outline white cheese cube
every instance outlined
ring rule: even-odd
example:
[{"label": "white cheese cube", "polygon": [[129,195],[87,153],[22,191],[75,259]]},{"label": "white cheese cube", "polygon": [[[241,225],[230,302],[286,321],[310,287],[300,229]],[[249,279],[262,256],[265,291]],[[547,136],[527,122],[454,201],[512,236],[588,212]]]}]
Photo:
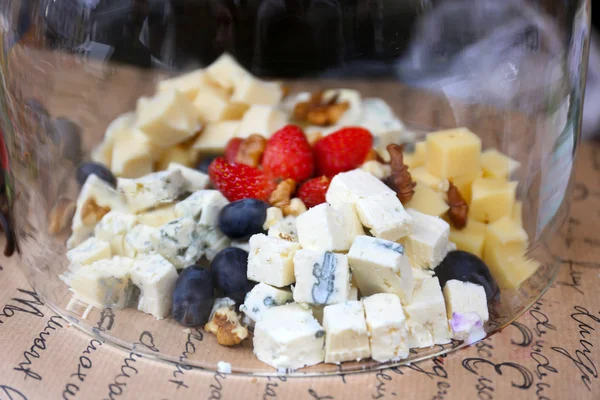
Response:
[{"label": "white cheese cube", "polygon": [[175,212],[175,204],[169,204],[138,214],[136,214],[140,223],[156,228],[161,226],[169,222],[178,218]]},{"label": "white cheese cube", "polygon": [[218,218],[220,211],[230,202],[217,190],[200,190],[192,194],[184,200],[178,203],[175,207],[175,213],[179,218],[183,217],[195,219],[200,225],[214,226],[218,226]]},{"label": "white cheese cube", "polygon": [[326,195],[326,199],[328,203],[335,205],[343,203],[347,203],[356,204],[359,199],[380,194],[395,194],[395,192],[382,182],[371,174],[360,169],[337,174],[331,181]]},{"label": "white cheese cube", "polygon": [[266,216],[265,221],[263,225],[263,229],[265,230],[269,230],[272,226],[276,225],[278,222],[284,218],[282,210],[278,207],[269,207],[266,211]]},{"label": "white cheese cube", "polygon": [[450,229],[449,224],[441,218],[424,214],[412,209],[407,209],[407,213],[413,218],[412,231],[409,235],[399,240],[403,245],[413,267],[434,269],[445,257],[448,251],[448,241]]},{"label": "white cheese cube", "polygon": [[295,369],[320,363],[324,361],[324,340],[325,332],[321,326],[308,310],[297,304],[294,303],[271,308],[265,311],[262,318],[256,324],[254,334],[254,353],[259,360],[275,368],[282,369]]},{"label": "white cheese cube", "polygon": [[192,219],[188,218],[181,218],[172,221],[162,226],[159,230],[158,236],[154,237],[154,246],[157,252],[167,259],[178,269],[182,269],[195,263],[203,255],[204,247],[196,222]]},{"label": "white cheese cube", "polygon": [[154,244],[159,234],[159,230],[154,227],[142,224],[138,224],[127,233],[124,238],[124,255],[131,258],[135,258],[156,251]]},{"label": "white cheese cube", "polygon": [[130,112],[121,115],[111,122],[106,129],[102,142],[92,151],[91,157],[92,161],[102,164],[106,166],[110,167],[112,162],[112,156],[115,139],[119,137],[125,133],[130,131],[131,127],[134,125],[136,118],[135,112]]},{"label": "white cheese cube", "polygon": [[356,202],[356,209],[359,219],[365,227],[369,228],[372,235],[376,237],[388,240],[395,241],[409,234],[413,222],[411,217],[405,210],[395,193],[382,193],[370,196],[361,198]]},{"label": "white cheese cube", "polygon": [[360,234],[364,233],[356,215],[348,205],[342,205],[335,207],[327,203],[323,203],[314,207],[297,217],[296,222],[297,233],[299,242],[304,249],[319,251],[347,251],[350,247],[355,237]]},{"label": "white cheese cube", "polygon": [[110,165],[110,169],[116,177],[137,178],[153,172],[153,163],[160,154],[162,154],[162,149],[155,145],[144,135],[134,129],[125,132],[119,137],[114,139],[112,155],[112,161]]},{"label": "white cheese cube", "polygon": [[415,286],[411,300],[405,307],[408,320],[409,334],[409,344],[410,348],[415,348],[430,347],[436,344],[444,344],[450,342],[450,335],[444,298],[437,276],[420,280],[415,282]]},{"label": "white cheese cube", "polygon": [[279,289],[261,282],[256,285],[246,296],[244,304],[240,306],[240,311],[244,312],[252,321],[256,322],[262,319],[265,311],[270,308],[287,304],[293,301],[293,297],[292,292],[286,289]]},{"label": "white cheese cube", "polygon": [[91,237],[67,252],[67,257],[71,263],[79,265],[88,265],[96,261],[103,259],[108,259],[112,257],[111,248],[110,244],[107,242],[94,237]]},{"label": "white cheese cube", "polygon": [[278,287],[283,287],[291,284],[295,282],[293,258],[296,252],[301,248],[299,244],[286,240],[267,236],[263,234],[256,234],[249,239],[250,247],[247,275],[248,279]]},{"label": "white cheese cube", "polygon": [[197,228],[200,239],[202,253],[204,254],[209,261],[212,261],[215,256],[222,250],[231,246],[231,240],[221,232],[217,227],[199,224]]},{"label": "white cheese cube", "polygon": [[249,75],[244,77],[235,88],[231,100],[237,102],[247,104],[259,104],[273,106],[277,105],[281,101],[283,94],[280,84],[272,82],[265,82]]},{"label": "white cheese cube", "polygon": [[137,217],[135,215],[116,211],[112,211],[105,215],[95,229],[95,236],[100,239],[110,243],[112,255],[125,255],[124,242],[125,235],[135,227],[138,223]]},{"label": "white cheese cube", "polygon": [[464,282],[457,280],[449,280],[445,285],[443,289],[443,293],[446,305],[447,316],[451,330],[452,338],[465,341],[470,344],[485,338],[486,333],[484,329],[484,323],[489,320],[489,316],[485,291],[482,286],[468,282]]},{"label": "white cheese cube", "polygon": [[248,106],[241,103],[230,101],[228,93],[224,89],[212,86],[206,86],[200,89],[193,103],[198,119],[204,122],[214,122],[232,120],[240,120],[248,108]]},{"label": "white cheese cube", "polygon": [[130,276],[133,263],[133,259],[118,256],[111,259],[100,260],[95,262],[90,265],[76,268],[67,272],[62,278],[70,287],[76,298],[86,303],[100,308],[109,307],[117,309],[125,308],[129,303],[133,295],[133,287],[130,281]]},{"label": "white cheese cube", "polygon": [[131,212],[138,213],[176,200],[185,191],[185,181],[182,174],[179,170],[172,170],[153,173],[137,179],[124,180],[120,181],[120,189],[127,200],[128,206]]},{"label": "white cheese cube", "polygon": [[274,107],[265,105],[252,105],[246,112],[242,119],[236,136],[242,138],[246,138],[253,134],[259,134],[266,138],[270,138],[275,132],[285,126],[288,122],[287,115],[280,110]]},{"label": "white cheese cube", "polygon": [[240,121],[220,121],[222,122],[207,123],[206,125],[192,146],[195,150],[207,153],[218,153],[223,152],[229,140],[235,136],[239,129],[240,125]]},{"label": "white cheese cube", "polygon": [[184,178],[185,184],[184,186],[186,191],[191,192],[195,192],[201,190],[206,189],[209,183],[209,176],[195,169],[190,168],[178,163],[172,162],[167,166],[167,171],[179,170]]},{"label": "white cheese cube", "polygon": [[193,105],[183,94],[178,91],[173,89],[160,92],[153,98],[148,100],[138,101],[137,116],[137,120],[136,127],[154,143],[164,148],[166,148],[185,141],[195,135],[195,133],[201,129],[201,125],[198,121],[196,111]]},{"label": "white cheese cube", "polygon": [[349,301],[339,304],[329,305],[324,308],[323,325],[326,333],[325,340],[325,363],[339,363],[345,361],[358,360],[369,357],[371,353],[364,309],[362,302],[356,301]]},{"label": "white cheese cube", "polygon": [[72,235],[69,239],[67,245],[69,249],[74,247],[86,240],[91,236],[96,225],[102,218],[106,214],[111,211],[125,211],[127,208],[123,197],[107,183],[99,178],[95,175],[90,175],[87,179],[82,188],[77,201],[75,213],[72,222]]},{"label": "white cheese cube", "polygon": [[131,272],[131,277],[132,283],[140,289],[140,294],[138,302],[138,310],[152,315],[158,319],[166,318],[170,314],[172,302],[172,295],[178,275],[174,266],[159,254],[153,254],[140,257],[134,261]]},{"label": "white cheese cube", "polygon": [[394,293],[405,303],[410,301],[413,288],[413,279],[411,267],[402,245],[397,243],[367,236],[357,236],[348,254],[349,263],[355,280],[363,297],[379,293]]},{"label": "white cheese cube", "polygon": [[[278,221],[272,226],[268,230],[268,236],[275,237],[291,241],[298,242],[298,237],[296,225],[296,221],[297,217],[290,215]],[[267,222],[269,217],[267,216]]]},{"label": "white cheese cube", "polygon": [[211,83],[203,69],[199,69],[185,74],[161,81],[158,84],[158,91],[166,91],[175,89],[183,94],[191,101],[195,98],[199,90],[203,87]]},{"label": "white cheese cube", "polygon": [[350,271],[346,255],[329,252],[319,252],[308,250],[298,250],[293,258],[294,263],[295,285],[293,290],[294,302],[324,305],[344,302],[348,299],[350,290]]},{"label": "white cheese cube", "polygon": [[394,294],[380,293],[361,299],[365,310],[366,322],[370,338],[371,355],[374,360],[381,362],[392,360],[397,360],[408,357],[409,351],[409,344],[407,338],[407,323],[402,306],[398,297]]},{"label": "white cheese cube", "polygon": [[209,66],[205,70],[209,77],[225,89],[232,89],[241,83],[241,81],[247,76],[251,74],[243,68],[229,53],[224,53]]},{"label": "white cheese cube", "polygon": [[337,103],[348,102],[350,108],[337,120],[337,125],[342,126],[351,126],[356,125],[361,121],[363,110],[360,92],[350,89],[334,89],[332,90],[328,90],[323,93],[323,100],[326,102],[337,96]]}]

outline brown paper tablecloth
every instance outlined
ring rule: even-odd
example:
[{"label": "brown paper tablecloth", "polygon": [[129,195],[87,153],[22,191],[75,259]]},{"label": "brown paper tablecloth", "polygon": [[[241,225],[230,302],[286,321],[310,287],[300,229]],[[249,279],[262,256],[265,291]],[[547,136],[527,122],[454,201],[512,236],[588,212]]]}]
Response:
[{"label": "brown paper tablecloth", "polygon": [[[308,399],[466,399],[600,399],[600,299],[597,288],[600,283],[600,237],[597,232],[600,213],[600,143],[587,142],[579,149],[571,216],[559,234],[561,271],[555,283],[541,300],[514,323],[495,335],[469,348],[413,365],[370,373],[318,378],[255,378],[192,370],[148,359],[134,353],[128,353],[91,339],[55,315],[39,301],[24,277],[16,260],[2,260],[0,270],[0,399]],[[200,339],[181,335],[181,346],[202,346]]]}]

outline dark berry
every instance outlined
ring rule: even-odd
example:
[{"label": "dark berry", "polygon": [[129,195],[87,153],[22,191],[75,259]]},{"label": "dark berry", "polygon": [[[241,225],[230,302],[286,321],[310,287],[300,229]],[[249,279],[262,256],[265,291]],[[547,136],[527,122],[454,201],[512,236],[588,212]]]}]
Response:
[{"label": "dark berry", "polygon": [[266,219],[266,210],[270,207],[268,203],[257,199],[242,199],[229,204],[222,209],[219,216],[219,228],[224,234],[233,239],[244,239],[250,237],[251,235],[263,232],[263,226]]},{"label": "dark berry", "polygon": [[93,162],[90,162],[81,164],[78,168],[76,178],[79,184],[83,185],[89,176],[90,175],[95,175],[109,184],[114,187],[116,187],[116,179],[109,169],[101,164]]},{"label": "dark berry", "polygon": [[203,159],[197,164],[196,169],[203,173],[208,174],[208,170],[210,165],[215,158],[217,158],[216,154],[215,156],[210,156]]},{"label": "dark berry", "polygon": [[172,315],[174,319],[182,325],[191,327],[203,325],[207,322],[211,311],[214,299],[214,285],[211,273],[208,269],[196,265],[192,265],[184,269],[179,276],[176,282],[172,297]]},{"label": "dark berry", "polygon": [[81,133],[81,128],[69,119],[60,117],[54,120],[53,124],[54,126],[54,133],[53,137],[54,141],[59,147],[61,155],[65,158],[77,163],[81,162],[82,156]]},{"label": "dark berry", "polygon": [[218,253],[211,263],[211,269],[214,281],[217,287],[222,290],[224,296],[231,298],[238,304],[243,303],[246,295],[252,288],[255,285],[247,279],[247,272],[248,252],[238,248],[231,247],[225,249]]},{"label": "dark berry", "polygon": [[435,273],[439,280],[442,288],[445,286],[446,282],[452,279],[481,285],[485,290],[488,301],[495,300],[499,297],[500,291],[497,283],[491,274],[488,267],[480,258],[473,254],[463,251],[450,251],[441,263],[435,269]]}]

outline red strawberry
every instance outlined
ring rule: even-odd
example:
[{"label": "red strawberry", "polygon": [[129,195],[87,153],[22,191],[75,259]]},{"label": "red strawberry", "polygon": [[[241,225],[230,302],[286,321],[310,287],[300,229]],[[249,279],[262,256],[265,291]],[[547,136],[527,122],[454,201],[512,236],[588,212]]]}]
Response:
[{"label": "red strawberry", "polygon": [[301,182],[311,177],[314,169],[314,164],[312,150],[302,129],[293,125],[288,125],[275,133],[268,141],[263,156],[262,165],[265,172],[268,176],[274,179],[293,179],[297,182]]},{"label": "red strawberry", "polygon": [[247,198],[253,198],[267,201],[271,193],[275,188],[275,183],[266,177],[266,176],[261,170],[242,164],[237,164],[228,162],[222,157],[218,157],[209,165],[209,175],[211,180],[217,189],[230,201],[234,201]]},{"label": "red strawberry", "polygon": [[355,127],[347,127],[339,130],[321,139],[315,144],[314,149],[317,173],[331,178],[337,174],[357,168],[362,165],[365,159],[372,147],[373,139],[371,133],[363,128]]},{"label": "red strawberry", "polygon": [[238,153],[241,143],[242,145],[243,139],[241,138],[233,138],[228,141],[226,146],[224,156],[225,154],[225,159],[230,162],[235,162],[236,157]]},{"label": "red strawberry", "polygon": [[326,193],[329,187],[330,181],[325,175],[320,177],[311,179],[302,184],[297,193],[297,197],[301,199],[308,208],[314,207],[315,206],[326,202]]}]

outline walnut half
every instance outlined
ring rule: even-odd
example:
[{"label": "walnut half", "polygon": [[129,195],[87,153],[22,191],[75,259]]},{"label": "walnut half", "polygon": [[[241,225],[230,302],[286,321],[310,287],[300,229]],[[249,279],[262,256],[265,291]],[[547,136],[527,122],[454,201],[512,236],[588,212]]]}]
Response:
[{"label": "walnut half", "polygon": [[308,101],[296,103],[293,113],[295,119],[302,122],[307,122],[312,125],[324,126],[328,126],[336,124],[343,114],[349,109],[350,105],[347,101],[343,102],[338,102],[338,95],[333,96],[330,100],[324,101],[322,91],[318,91],[313,93]]},{"label": "walnut half", "polygon": [[267,140],[262,136],[258,134],[252,134],[247,138],[243,140],[239,147],[236,157],[235,162],[245,164],[256,168],[260,165],[261,159],[266,146]]},{"label": "walnut half", "polygon": [[88,225],[93,224],[101,220],[107,213],[111,211],[110,207],[103,207],[97,204],[94,198],[90,198],[82,205],[81,212],[81,218],[84,224]]},{"label": "walnut half", "polygon": [[248,329],[241,324],[239,315],[228,307],[223,307],[216,310],[211,320],[205,325],[204,329],[208,332],[215,334],[217,339],[218,344],[225,346],[233,346],[238,344],[248,337]]},{"label": "walnut half", "polygon": [[287,179],[280,182],[276,188],[272,193],[269,199],[269,203],[273,206],[280,208],[283,212],[284,216],[286,216],[292,213],[290,207],[292,196],[296,189],[296,183],[294,179]]}]

